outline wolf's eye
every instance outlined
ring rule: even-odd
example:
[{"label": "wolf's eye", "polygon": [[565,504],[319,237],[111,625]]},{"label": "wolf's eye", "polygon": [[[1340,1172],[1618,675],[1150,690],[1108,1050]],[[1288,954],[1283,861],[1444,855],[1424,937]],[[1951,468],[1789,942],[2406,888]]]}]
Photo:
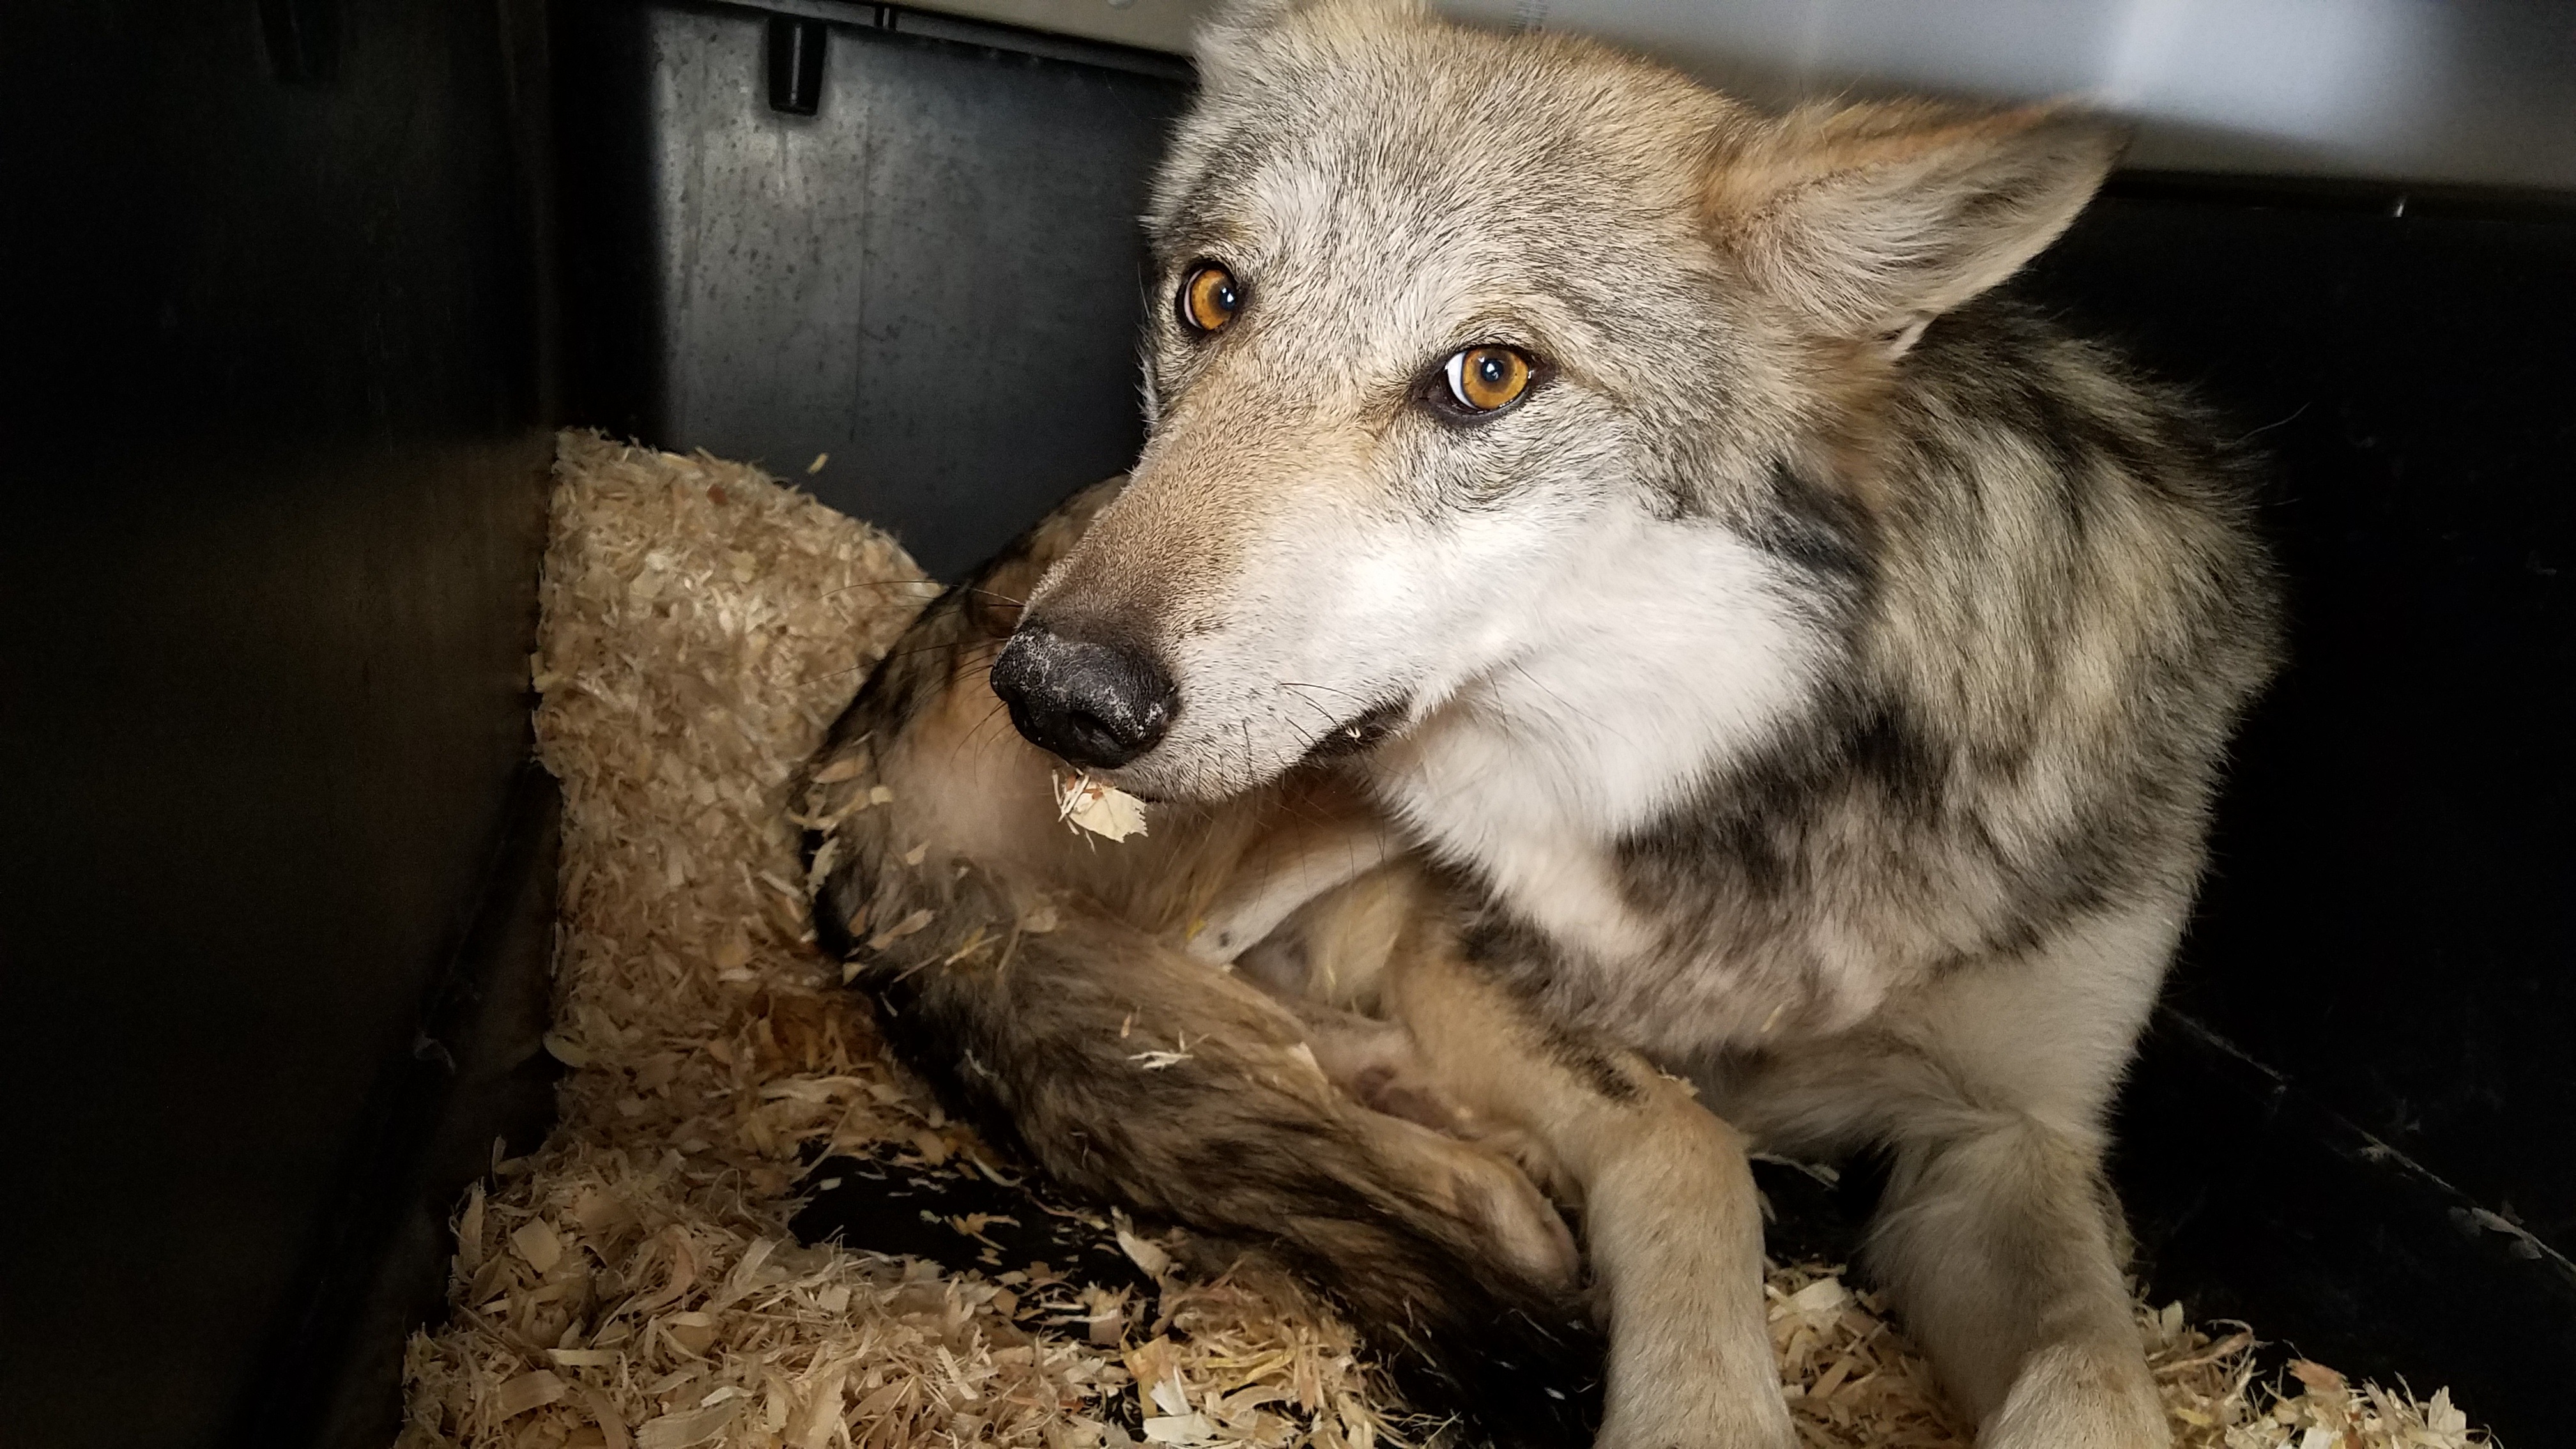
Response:
[{"label": "wolf's eye", "polygon": [[1443,370],[1450,399],[1460,408],[1475,414],[1490,414],[1509,406],[1523,396],[1530,385],[1533,369],[1529,358],[1513,348],[1489,345],[1462,350],[1446,359]]},{"label": "wolf's eye", "polygon": [[1184,278],[1178,298],[1178,312],[1183,323],[1192,330],[1204,334],[1214,333],[1232,322],[1242,303],[1242,288],[1231,273],[1213,262],[1203,262],[1194,267]]}]

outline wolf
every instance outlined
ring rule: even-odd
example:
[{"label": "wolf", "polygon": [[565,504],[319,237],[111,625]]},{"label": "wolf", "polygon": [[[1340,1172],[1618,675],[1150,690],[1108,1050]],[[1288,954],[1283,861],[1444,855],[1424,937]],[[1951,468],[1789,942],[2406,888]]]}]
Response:
[{"label": "wolf", "polygon": [[[2118,133],[2071,110],[1872,101],[1764,114],[1653,64],[1574,37],[1479,31],[1402,0],[1259,0],[1222,10],[1200,34],[1201,93],[1169,145],[1146,218],[1157,301],[1143,341],[1147,442],[1130,474],[1081,494],[924,615],[871,676],[798,783],[820,936],[878,1001],[891,1043],[951,1098],[1068,1184],[1276,1251],[1339,1297],[1415,1396],[1507,1439],[1557,1443],[1593,1430],[1545,1389],[1604,1354],[1597,1442],[1618,1449],[1793,1444],[1762,1318],[1760,1208],[1746,1154],[1881,1155],[1889,1167],[1862,1261],[1990,1449],[2137,1449],[2170,1441],[2128,1305],[2125,1228],[2104,1179],[2105,1112],[2185,927],[2231,732],[2279,658],[2279,585],[2252,519],[2260,466],[2199,404],[2012,299],[2004,283],[2071,224],[2118,158]],[[1145,839],[1085,843],[1058,824],[1054,787],[1072,770],[1153,802]],[[1585,1270],[1552,1199],[1579,1207]]]}]

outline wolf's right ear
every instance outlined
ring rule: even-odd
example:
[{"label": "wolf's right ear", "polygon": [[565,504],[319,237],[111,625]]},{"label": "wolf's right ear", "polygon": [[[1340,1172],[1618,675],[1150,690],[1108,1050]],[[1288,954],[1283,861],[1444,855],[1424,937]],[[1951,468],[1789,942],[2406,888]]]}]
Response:
[{"label": "wolf's right ear", "polygon": [[1719,145],[1705,198],[1711,236],[1751,281],[1826,335],[1872,345],[1893,356],[1910,347],[1930,320],[2003,281],[2060,235],[2096,191],[2126,143],[2118,130],[2051,105],[1979,114],[1919,101],[1845,107],[1811,107],[1729,137]]},{"label": "wolf's right ear", "polygon": [[1426,0],[1221,0],[1201,22],[1194,36],[1193,50],[1202,86],[1220,90],[1256,68],[1266,40],[1293,20],[1310,17],[1332,26],[1360,29],[1384,23],[1418,18],[1426,13]]}]

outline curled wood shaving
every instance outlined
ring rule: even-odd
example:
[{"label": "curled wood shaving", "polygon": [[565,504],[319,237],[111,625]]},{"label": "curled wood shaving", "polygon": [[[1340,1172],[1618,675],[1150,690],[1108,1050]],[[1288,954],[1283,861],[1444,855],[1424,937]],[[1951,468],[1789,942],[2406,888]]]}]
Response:
[{"label": "curled wood shaving", "polygon": [[[993,1176],[995,1156],[884,1058],[869,1013],[811,948],[786,783],[871,664],[934,592],[893,542],[746,467],[562,435],[535,681],[541,755],[566,792],[556,1019],[544,1048],[566,1067],[560,1126],[531,1157],[507,1161],[458,1208],[447,1322],[407,1345],[405,1449],[916,1449],[972,1443],[1030,1449],[1127,1449],[1146,1444],[1372,1449],[1427,1437],[1366,1369],[1354,1335],[1297,1283],[1253,1261],[1204,1278],[1186,1254],[1121,1220],[1092,1226],[1159,1282],[1155,1303],[1065,1282],[1040,1263],[980,1275],[791,1239],[791,1189],[805,1154],[895,1146],[910,1158]],[[2139,1320],[2181,1449],[2458,1449],[2486,1443],[2443,1392],[2422,1401],[2298,1363],[2295,1392],[2254,1378],[2251,1333],[2189,1326],[2177,1305]],[[1771,1273],[1769,1323],[1801,1442],[1819,1449],[1970,1444],[1877,1300],[1814,1266]]]},{"label": "curled wood shaving", "polygon": [[1114,842],[1148,833],[1144,801],[1118,788],[1095,780],[1087,771],[1070,774],[1056,773],[1053,777],[1057,795],[1058,821]]}]

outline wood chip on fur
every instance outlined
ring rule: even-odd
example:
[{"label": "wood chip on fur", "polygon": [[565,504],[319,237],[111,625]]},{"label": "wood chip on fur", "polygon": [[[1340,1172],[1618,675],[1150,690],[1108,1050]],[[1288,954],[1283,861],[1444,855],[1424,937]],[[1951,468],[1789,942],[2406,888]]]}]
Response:
[{"label": "wood chip on fur", "polygon": [[[1429,1437],[1372,1376],[1351,1333],[1293,1283],[1251,1261],[1207,1279],[1175,1265],[1205,1259],[1088,1216],[1161,1284],[1155,1303],[1069,1284],[1034,1263],[983,1274],[796,1241],[788,1229],[802,1166],[827,1151],[897,1150],[907,1160],[1007,1178],[1008,1166],[883,1057],[867,1011],[812,948],[782,784],[932,589],[894,542],[743,465],[653,452],[570,431],[561,437],[535,678],[540,752],[566,792],[556,1025],[546,1045],[566,1066],[560,1124],[538,1152],[506,1162],[459,1207],[448,1322],[408,1344],[403,1449],[890,1449],[971,1444],[1058,1449],[1158,1444],[1367,1449]],[[2422,1401],[2297,1362],[2286,1387],[2255,1380],[2250,1331],[2189,1326],[2177,1305],[2139,1315],[2181,1449],[2460,1449],[2489,1443],[2442,1392]],[[1772,1330],[1799,1435],[1813,1449],[1968,1445],[1879,1303],[1820,1266],[1777,1268],[1768,1283]]]}]

